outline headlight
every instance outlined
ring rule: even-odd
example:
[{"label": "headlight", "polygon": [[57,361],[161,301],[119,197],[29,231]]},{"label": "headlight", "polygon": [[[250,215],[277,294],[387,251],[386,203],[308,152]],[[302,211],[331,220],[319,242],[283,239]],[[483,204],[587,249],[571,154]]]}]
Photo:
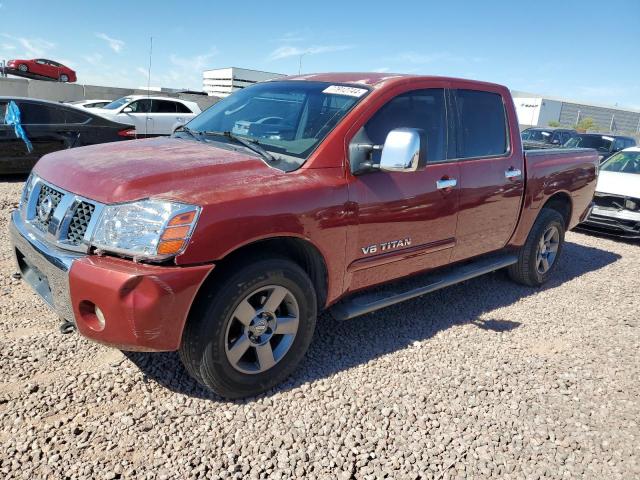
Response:
[{"label": "headlight", "polygon": [[91,241],[92,246],[110,252],[123,254],[128,256],[155,259],[166,258],[180,253],[186,245],[196,224],[199,211],[199,207],[167,201],[149,199],[130,203],[115,205],[108,205],[103,208]]},{"label": "headlight", "polygon": [[31,173],[25,183],[20,201],[20,207],[24,206],[27,203],[32,191],[38,177],[32,173]]}]

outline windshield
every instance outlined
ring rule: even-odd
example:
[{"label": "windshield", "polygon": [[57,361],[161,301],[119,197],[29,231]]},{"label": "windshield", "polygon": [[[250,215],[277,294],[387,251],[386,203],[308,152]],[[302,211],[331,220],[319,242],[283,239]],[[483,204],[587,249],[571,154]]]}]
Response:
[{"label": "windshield", "polygon": [[[241,90],[220,101],[188,123],[188,129],[197,132],[229,132],[235,136],[258,142],[261,147],[271,153],[277,158],[286,160],[289,165],[286,169],[294,169],[302,165],[318,145],[354,105],[360,101],[368,92],[368,88],[330,84],[323,82],[297,81],[277,81],[261,83]],[[218,140],[213,135],[210,140]]]},{"label": "windshield", "polygon": [[602,164],[601,169],[603,171],[608,171],[615,172],[636,174],[640,175],[640,151],[624,151],[616,154],[611,157]]},{"label": "windshield", "polygon": [[113,110],[117,109],[125,104],[131,100],[129,97],[125,97],[118,99],[108,104],[101,108]]},{"label": "windshield", "polygon": [[605,137],[596,135],[579,135],[572,138],[565,143],[564,147],[577,148],[593,148],[605,152],[609,152],[612,144],[613,139],[609,137]]},{"label": "windshield", "polygon": [[538,141],[548,143],[551,141],[552,132],[545,130],[532,129],[528,129],[522,132],[522,139],[525,140]]}]

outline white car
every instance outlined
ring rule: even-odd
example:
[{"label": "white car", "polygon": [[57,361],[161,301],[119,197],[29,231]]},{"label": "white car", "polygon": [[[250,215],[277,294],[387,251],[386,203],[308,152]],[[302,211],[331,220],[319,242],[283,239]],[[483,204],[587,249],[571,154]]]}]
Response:
[{"label": "white car", "polygon": [[160,96],[141,96],[129,96],[118,99],[101,108],[93,108],[87,109],[94,113],[114,121],[127,124],[133,124],[135,128],[135,135],[139,137],[163,135],[170,135],[180,126],[185,124],[201,112],[200,108],[196,103],[180,99]]},{"label": "white car", "polygon": [[629,238],[640,238],[640,147],[632,147],[621,151],[613,155],[602,163],[594,197],[594,208],[586,220],[581,226],[613,235]]},{"label": "white car", "polygon": [[112,100],[98,99],[92,99],[88,100],[84,99],[86,100],[81,100],[77,101],[67,102],[67,104],[80,108],[101,108],[108,104],[112,102]]}]

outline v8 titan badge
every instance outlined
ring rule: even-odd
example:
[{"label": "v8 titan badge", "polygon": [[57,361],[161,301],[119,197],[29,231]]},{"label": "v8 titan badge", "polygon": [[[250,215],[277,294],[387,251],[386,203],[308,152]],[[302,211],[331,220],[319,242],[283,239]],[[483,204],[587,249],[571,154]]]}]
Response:
[{"label": "v8 titan badge", "polygon": [[53,212],[53,201],[50,195],[47,195],[40,203],[37,210],[38,219],[43,223],[47,221],[50,217]]},{"label": "v8 titan badge", "polygon": [[411,245],[411,238],[406,238],[397,240],[375,244],[364,247],[361,248],[363,254],[367,255],[376,253],[380,250],[382,252],[395,249],[407,247]]}]

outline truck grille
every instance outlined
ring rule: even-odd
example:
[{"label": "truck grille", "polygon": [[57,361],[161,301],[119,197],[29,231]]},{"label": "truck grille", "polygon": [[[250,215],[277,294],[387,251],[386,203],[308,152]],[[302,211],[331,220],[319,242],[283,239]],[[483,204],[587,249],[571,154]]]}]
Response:
[{"label": "truck grille", "polygon": [[81,201],[76,208],[69,226],[67,234],[67,239],[70,244],[75,245],[80,244],[83,239],[90,221],[95,209],[95,206],[85,201]]},{"label": "truck grille", "polygon": [[[44,240],[55,244],[61,248],[77,251],[87,251],[89,247],[83,243],[84,236],[92,234],[88,231],[93,216],[100,214],[104,205],[100,203],[74,194],[52,185],[35,176],[28,181],[21,205],[22,215],[26,222],[35,228],[36,232],[44,236]],[[48,208],[40,208],[44,201],[51,201],[51,210],[48,215],[44,215]]]},{"label": "truck grille", "polygon": [[[55,211],[63,196],[63,193],[45,184],[44,184],[39,192],[38,197],[36,204],[36,211],[37,213],[44,199],[48,197],[51,198],[52,204],[52,211]],[[47,231],[51,219],[51,215],[44,221],[41,220],[37,214],[34,220],[34,224],[43,231]]]},{"label": "truck grille", "polygon": [[605,195],[596,193],[594,197],[594,201],[595,205],[601,208],[612,209],[619,210],[624,208],[625,202],[625,196]]}]

